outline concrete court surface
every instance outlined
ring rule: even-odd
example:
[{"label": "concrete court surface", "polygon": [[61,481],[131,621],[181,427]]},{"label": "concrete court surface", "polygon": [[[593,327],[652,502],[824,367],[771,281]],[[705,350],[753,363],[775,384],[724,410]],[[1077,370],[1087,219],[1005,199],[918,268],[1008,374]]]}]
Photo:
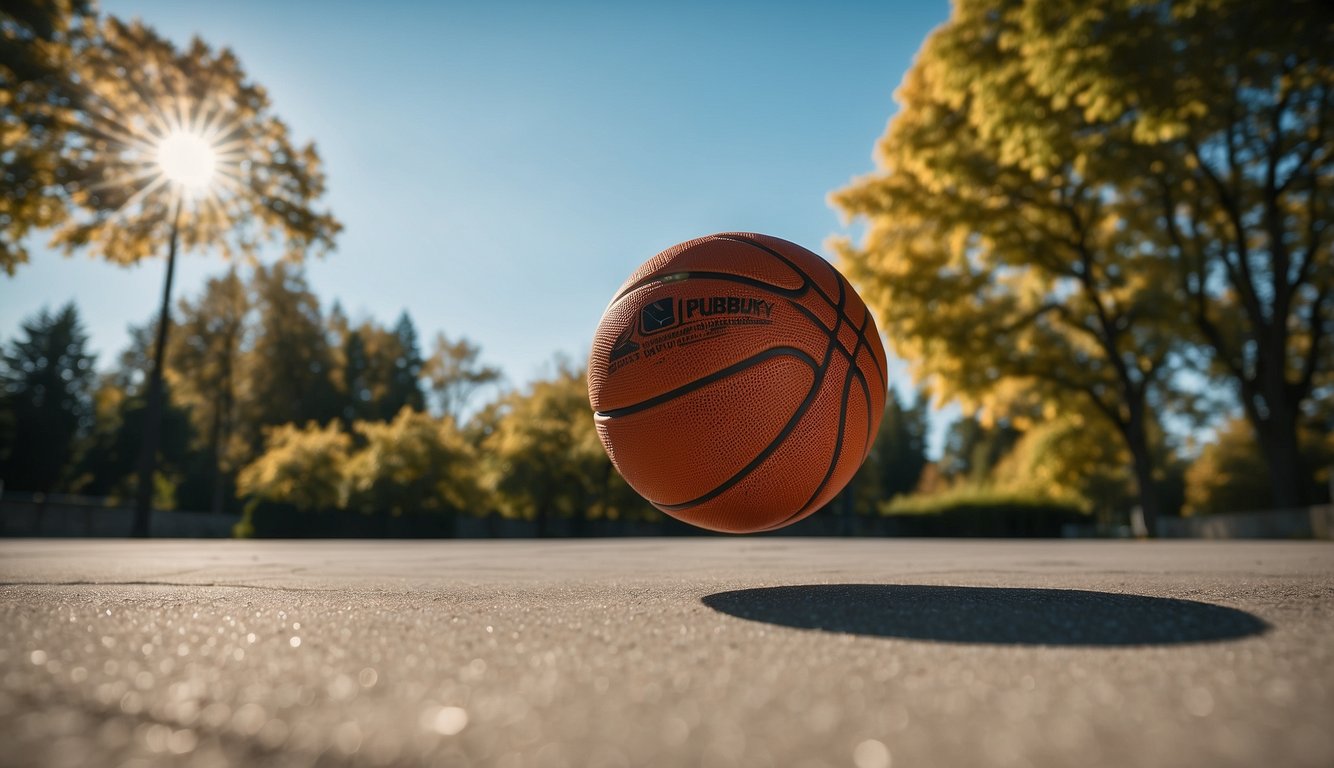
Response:
[{"label": "concrete court surface", "polygon": [[1310,542],[1109,542],[721,538],[535,541],[354,542],[0,541],[0,766],[226,765],[655,766],[851,766],[858,768],[937,766],[1334,766],[1334,544]]}]

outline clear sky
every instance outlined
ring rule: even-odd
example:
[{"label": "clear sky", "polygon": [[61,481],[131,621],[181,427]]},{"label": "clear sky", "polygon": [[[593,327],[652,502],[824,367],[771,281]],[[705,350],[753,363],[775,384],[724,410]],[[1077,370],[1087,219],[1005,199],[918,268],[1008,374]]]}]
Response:
[{"label": "clear sky", "polygon": [[[308,266],[308,277],[327,308],[337,298],[354,319],[369,315],[389,324],[406,308],[425,343],[437,331],[470,337],[516,386],[541,373],[556,352],[582,360],[603,307],[637,264],[676,242],[719,230],[752,230],[780,236],[823,253],[826,237],[845,231],[826,194],[873,168],[871,152],[895,106],[891,97],[926,34],[948,16],[948,2],[560,3],[477,3],[251,0],[182,3],[175,0],[102,0],[105,12],[141,19],[180,44],[193,35],[236,51],[250,76],[268,88],[276,111],[301,140],[314,139],[329,173],[328,204],[346,226],[335,253]],[[12,338],[21,320],[41,308],[76,300],[104,366],[127,344],[126,325],[145,322],[156,309],[165,264],[157,259],[129,269],[39,250],[14,278],[0,277],[0,336]],[[179,263],[175,297],[193,294],[225,265],[217,256],[190,254]]]}]

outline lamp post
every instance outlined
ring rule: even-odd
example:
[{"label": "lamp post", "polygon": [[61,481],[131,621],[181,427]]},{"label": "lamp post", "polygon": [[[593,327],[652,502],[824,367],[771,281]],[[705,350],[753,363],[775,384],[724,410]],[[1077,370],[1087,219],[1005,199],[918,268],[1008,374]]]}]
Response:
[{"label": "lamp post", "polygon": [[134,519],[131,534],[135,537],[148,537],[151,532],[151,520],[164,397],[163,370],[170,320],[170,305],[182,212],[187,197],[199,194],[212,182],[216,159],[214,147],[203,136],[185,131],[174,131],[163,137],[157,146],[156,161],[161,177],[172,186],[171,220],[166,272],[159,315],[152,366],[149,375],[141,445],[137,464],[138,478]]}]

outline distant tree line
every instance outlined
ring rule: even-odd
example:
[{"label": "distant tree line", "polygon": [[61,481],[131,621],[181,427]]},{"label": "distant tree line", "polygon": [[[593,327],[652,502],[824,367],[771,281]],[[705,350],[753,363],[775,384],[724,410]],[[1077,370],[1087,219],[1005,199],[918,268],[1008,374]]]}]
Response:
[{"label": "distant tree line", "polygon": [[[242,534],[320,535],[351,529],[365,536],[383,533],[394,519],[410,520],[423,535],[450,535],[456,517],[494,515],[535,521],[542,534],[559,518],[577,535],[584,520],[659,520],[659,514],[627,486],[611,465],[595,435],[583,369],[558,359],[549,374],[518,388],[508,386],[468,339],[435,334],[424,350],[414,323],[405,312],[388,326],[369,318],[351,319],[337,302],[325,310],[297,266],[281,263],[219,274],[175,307],[164,375],[167,407],[152,494],[159,508],[244,514]],[[1134,479],[1118,443],[1101,422],[1069,416],[1031,420],[1027,428],[963,417],[948,428],[941,457],[927,459],[928,405],[920,395],[906,405],[893,389],[868,462],[823,514],[849,518],[931,510],[922,498],[949,504],[1058,502],[1110,520],[1121,520],[1136,498]],[[0,354],[0,475],[8,492],[84,494],[126,506],[137,494],[136,466],[154,328],[150,322],[130,328],[128,346],[108,364],[98,367],[74,304],[29,317]],[[1262,456],[1240,420],[1192,459],[1158,437],[1159,490],[1170,511],[1206,512],[1267,505]]]}]

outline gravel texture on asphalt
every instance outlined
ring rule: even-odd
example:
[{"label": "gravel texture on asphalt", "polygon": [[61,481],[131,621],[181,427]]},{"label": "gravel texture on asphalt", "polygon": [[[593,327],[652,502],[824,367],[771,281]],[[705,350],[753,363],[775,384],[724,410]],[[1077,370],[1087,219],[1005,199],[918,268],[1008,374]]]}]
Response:
[{"label": "gravel texture on asphalt", "polygon": [[1334,766],[1334,544],[1305,542],[1061,542],[735,538],[674,540],[371,542],[0,541],[0,766],[226,765],[643,766],[848,766],[862,768],[933,766]]}]

